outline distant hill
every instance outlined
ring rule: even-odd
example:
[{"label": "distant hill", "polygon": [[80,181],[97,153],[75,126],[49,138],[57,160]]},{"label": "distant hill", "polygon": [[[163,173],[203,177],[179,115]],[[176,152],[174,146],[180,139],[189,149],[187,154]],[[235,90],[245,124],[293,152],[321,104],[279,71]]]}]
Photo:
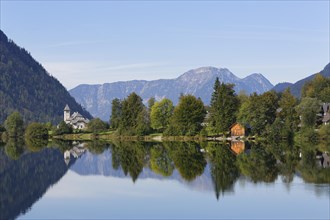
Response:
[{"label": "distant hill", "polygon": [[19,111],[27,123],[32,121],[45,122],[59,122],[63,117],[63,111],[65,104],[69,104],[72,111],[78,111],[87,118],[91,118],[91,115],[79,105],[62,84],[55,78],[50,75],[25,49],[18,46],[11,40],[0,30],[0,123],[3,123],[7,116],[14,111]]},{"label": "distant hill", "polygon": [[276,91],[277,92],[282,92],[287,88],[293,85],[293,83],[283,82],[285,83],[279,83],[274,86],[272,90]]},{"label": "distant hill", "polygon": [[[279,83],[272,89],[278,92],[283,92],[286,88],[290,88],[291,92],[295,97],[300,98],[301,96],[301,90],[305,83],[310,81],[315,77],[317,73],[310,76],[300,80],[293,84],[291,83]],[[326,65],[323,70],[319,72],[322,75],[326,77],[330,77],[330,63]]]},{"label": "distant hill", "polygon": [[125,99],[130,93],[134,92],[141,96],[145,102],[150,98],[154,97],[159,100],[165,97],[171,99],[176,104],[181,93],[182,94],[191,94],[202,99],[205,104],[209,104],[216,76],[222,82],[235,84],[235,92],[244,91],[248,94],[255,92],[259,93],[263,93],[274,87],[262,74],[256,73],[248,76],[242,79],[236,76],[226,68],[202,67],[187,72],[175,79],[163,79],[150,81],[136,80],[132,81],[108,83],[100,85],[80,85],[70,90],[70,94],[94,116],[106,121],[108,121],[111,113],[111,103],[114,98]]}]

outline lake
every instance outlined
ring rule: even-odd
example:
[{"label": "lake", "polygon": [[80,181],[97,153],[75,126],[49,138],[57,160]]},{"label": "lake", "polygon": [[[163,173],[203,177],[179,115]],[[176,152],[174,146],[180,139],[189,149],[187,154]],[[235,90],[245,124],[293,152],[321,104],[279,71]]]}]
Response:
[{"label": "lake", "polygon": [[330,219],[330,163],[328,155],[312,146],[303,147],[282,143],[274,145],[241,142],[227,143],[166,142],[162,143],[130,142],[106,143],[97,141],[83,143],[58,141],[51,143],[46,147],[37,147],[14,141],[0,147],[0,219],[7,219],[102,219],[258,219]]}]

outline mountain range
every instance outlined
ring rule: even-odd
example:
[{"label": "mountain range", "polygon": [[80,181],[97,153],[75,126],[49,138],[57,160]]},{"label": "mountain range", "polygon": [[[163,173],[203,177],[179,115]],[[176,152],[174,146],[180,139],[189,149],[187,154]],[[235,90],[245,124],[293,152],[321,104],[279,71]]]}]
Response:
[{"label": "mountain range", "polygon": [[[291,93],[296,97],[299,98],[301,97],[301,91],[304,84],[312,80],[318,73],[315,73],[305,78],[300,80],[295,83],[287,83],[289,82],[280,83],[275,86],[274,86],[273,90],[277,92],[283,92],[286,88],[290,88]],[[323,70],[319,72],[319,73],[325,77],[330,77],[330,63],[328,63],[324,68]]]},{"label": "mountain range", "polygon": [[[63,109],[66,104],[70,105],[71,110],[80,112],[86,118],[98,117],[105,121],[108,121],[111,113],[111,103],[114,98],[125,99],[130,93],[134,92],[141,96],[146,104],[152,96],[159,100],[165,97],[171,99],[176,105],[181,94],[191,94],[202,99],[206,105],[210,104],[211,95],[213,91],[213,86],[217,76],[221,82],[235,84],[234,90],[238,93],[243,90],[248,94],[255,92],[259,94],[263,93],[272,89],[278,92],[283,92],[286,88],[290,88],[292,93],[299,98],[302,86],[307,82],[313,79],[315,74],[293,83],[280,83],[274,87],[261,73],[255,73],[243,78],[239,78],[226,68],[204,67],[190,70],[175,79],[163,79],[150,81],[140,80],[121,82],[106,83],[97,85],[79,85],[68,92],[65,88],[56,78],[52,76],[25,49],[18,46],[11,40],[0,30],[0,123],[3,123],[7,116],[14,111],[19,111],[26,122],[37,121],[58,123],[63,118]],[[326,77],[330,77],[330,63],[319,73]]]},{"label": "mountain range", "polygon": [[67,103],[73,111],[78,111],[83,115],[88,118],[92,117],[89,113],[80,106],[61,83],[47,72],[40,63],[37,62],[25,49],[18,46],[11,40],[0,30],[0,123],[3,123],[7,116],[14,111],[20,112],[26,122],[36,121],[41,122],[50,122],[57,123],[63,119],[63,109]]},{"label": "mountain range", "polygon": [[235,84],[234,88],[236,92],[244,91],[248,94],[255,92],[259,94],[266,92],[273,88],[273,86],[261,73],[254,73],[242,79],[234,75],[232,72],[225,68],[204,67],[191,70],[174,79],[163,79],[150,81],[140,80],[121,82],[108,83],[96,85],[79,85],[69,91],[71,95],[95,117],[99,117],[103,120],[108,121],[111,113],[111,103],[114,98],[125,99],[130,93],[134,92],[141,96],[145,103],[153,96],[157,100],[164,98],[170,98],[176,105],[181,94],[191,94],[202,99],[205,104],[209,104],[213,90],[213,86],[217,76],[221,82]]}]

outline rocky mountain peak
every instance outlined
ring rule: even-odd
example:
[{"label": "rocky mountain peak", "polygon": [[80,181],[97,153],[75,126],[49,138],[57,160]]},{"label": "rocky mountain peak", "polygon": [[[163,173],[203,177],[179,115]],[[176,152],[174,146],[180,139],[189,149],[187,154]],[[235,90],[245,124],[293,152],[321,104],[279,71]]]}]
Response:
[{"label": "rocky mountain peak", "polygon": [[202,99],[205,104],[208,105],[213,91],[213,85],[217,76],[221,82],[235,84],[234,88],[237,93],[242,90],[249,94],[255,92],[260,94],[269,90],[274,86],[264,77],[260,74],[256,74],[242,79],[236,76],[227,68],[218,68],[209,66],[207,67],[202,67],[190,70],[175,79],[168,79],[149,81],[135,81],[108,83],[102,85],[78,86],[70,91],[71,95],[96,117],[99,117],[104,120],[109,120],[112,100],[116,98],[122,99],[128,96],[131,92],[135,92],[142,97],[145,102],[150,98],[154,96],[157,100],[165,97],[171,99],[176,104],[177,104],[180,94],[191,94]]}]

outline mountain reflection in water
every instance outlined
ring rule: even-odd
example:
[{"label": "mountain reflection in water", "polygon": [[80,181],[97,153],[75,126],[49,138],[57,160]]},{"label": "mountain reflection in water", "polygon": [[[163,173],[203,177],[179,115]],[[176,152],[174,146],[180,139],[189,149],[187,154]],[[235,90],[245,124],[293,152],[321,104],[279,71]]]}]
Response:
[{"label": "mountain reflection in water", "polygon": [[66,173],[69,169],[82,176],[93,175],[99,175],[120,178],[130,178],[134,184],[141,179],[173,180],[193,190],[212,192],[217,200],[228,193],[234,192],[233,186],[238,181],[241,185],[245,182],[260,183],[273,183],[280,177],[285,184],[290,188],[290,184],[295,177],[301,178],[307,183],[313,183],[322,184],[314,186],[314,194],[329,196],[330,170],[327,162],[329,158],[312,147],[301,147],[293,146],[287,143],[280,143],[275,146],[258,143],[225,143],[165,142],[161,143],[141,142],[129,142],[107,143],[96,141],[83,143],[61,142],[52,143],[53,147],[32,150],[23,146],[21,142],[13,142],[0,148],[0,219],[12,219],[29,211],[33,204],[41,198],[51,186],[57,183]]}]

